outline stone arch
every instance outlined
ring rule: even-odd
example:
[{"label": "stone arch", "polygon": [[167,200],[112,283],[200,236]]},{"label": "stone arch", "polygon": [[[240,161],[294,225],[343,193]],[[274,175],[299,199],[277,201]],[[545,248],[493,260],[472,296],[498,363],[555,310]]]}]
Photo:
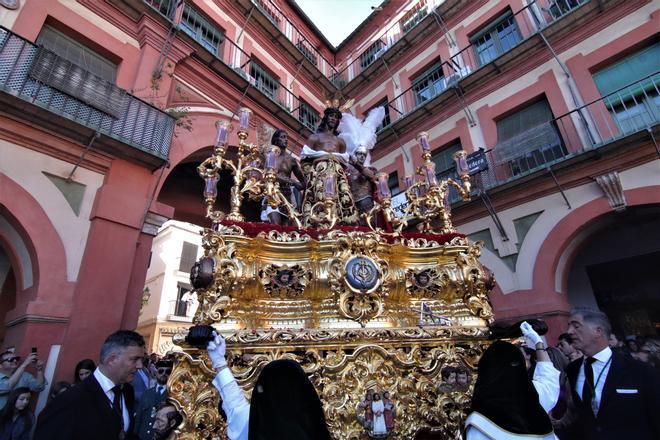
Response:
[{"label": "stone arch", "polygon": [[16,313],[42,314],[48,316],[68,316],[73,292],[73,283],[67,282],[66,255],[63,243],[55,228],[39,203],[20,185],[4,174],[0,172],[0,214],[19,235],[29,255],[30,262],[29,267],[18,258],[19,251],[13,245],[16,239],[4,236],[3,241],[13,256],[12,263],[17,265],[23,279],[25,271],[32,271],[32,286],[25,286],[24,281],[19,284],[21,292],[26,290],[29,294],[17,299]]},{"label": "stone arch", "polygon": [[[190,114],[193,118],[193,131],[179,130],[172,144],[169,167],[164,171],[156,190],[156,201],[174,208],[174,219],[201,225],[207,225],[208,221],[205,217],[205,208],[202,195],[204,182],[197,174],[196,165],[210,156],[216,136],[216,121],[221,120],[229,122],[229,117],[223,113],[211,108],[206,111],[198,109]],[[227,212],[229,207],[229,188],[232,184],[231,174],[225,169],[221,174],[218,186],[218,199],[215,208]],[[249,200],[244,200],[242,210],[248,220],[257,220],[260,212],[260,204]],[[237,123],[234,119],[234,130],[229,137],[229,145],[235,145],[238,141],[236,130]],[[256,142],[256,130],[250,130],[247,142],[252,143]],[[231,159],[236,153],[236,148],[229,148],[226,154]]]},{"label": "stone arch", "polygon": [[[568,274],[567,268],[571,268],[571,263],[585,239],[582,235],[594,222],[613,212],[606,198],[602,197],[573,210],[570,214],[563,218],[549,233],[540,249],[534,270],[533,290],[540,292],[551,292],[565,294]],[[628,206],[634,206],[660,203],[660,186],[648,186],[624,191]]]}]

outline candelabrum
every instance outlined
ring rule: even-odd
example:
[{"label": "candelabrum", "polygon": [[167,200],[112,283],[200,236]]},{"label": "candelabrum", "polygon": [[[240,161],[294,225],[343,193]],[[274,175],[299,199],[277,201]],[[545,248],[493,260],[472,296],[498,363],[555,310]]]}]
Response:
[{"label": "candelabrum", "polygon": [[[408,203],[402,214],[398,216],[392,207],[391,196],[387,181],[388,177],[386,173],[378,173],[377,178],[378,189],[381,197],[381,202],[376,204],[368,213],[363,214],[370,229],[377,230],[372,223],[375,213],[382,212],[386,222],[391,223],[394,233],[398,234],[413,221],[419,221],[421,232],[430,233],[448,233],[455,232],[451,219],[451,212],[447,198],[450,187],[455,187],[462,199],[469,200],[471,187],[469,179],[469,169],[466,158],[467,154],[462,150],[455,153],[453,157],[456,164],[456,169],[460,179],[460,183],[453,179],[448,178],[438,182],[435,172],[435,165],[431,160],[431,154],[427,133],[421,132],[417,137],[422,149],[423,165],[416,170],[416,174],[423,177],[417,181],[411,176],[406,177],[406,189],[405,193]],[[434,224],[438,218],[443,226],[439,232],[434,229]]]},{"label": "candelabrum", "polygon": [[327,229],[332,229],[340,218],[337,212],[338,206],[337,181],[335,173],[327,172],[323,177],[324,192],[323,199],[318,201],[311,207],[309,215],[309,220],[314,224]]},{"label": "candelabrum", "polygon": [[[257,145],[246,143],[251,110],[242,107],[239,112],[239,130],[237,134],[239,139],[237,156],[235,161],[225,158],[230,127],[226,122],[220,121],[216,124],[217,128],[217,135],[213,155],[198,166],[198,173],[205,181],[204,195],[206,207],[206,217],[210,219],[214,225],[219,223],[224,219],[237,222],[244,221],[244,216],[240,213],[243,197],[247,196],[253,200],[260,200],[264,197],[272,210],[282,206],[298,227],[303,227],[299,215],[280,190],[275,169],[280,149],[273,145],[265,153],[265,166],[262,170],[262,159]],[[230,210],[228,214],[213,209],[217,196],[217,186],[222,169],[227,169],[232,173],[233,183],[230,192]]]}]

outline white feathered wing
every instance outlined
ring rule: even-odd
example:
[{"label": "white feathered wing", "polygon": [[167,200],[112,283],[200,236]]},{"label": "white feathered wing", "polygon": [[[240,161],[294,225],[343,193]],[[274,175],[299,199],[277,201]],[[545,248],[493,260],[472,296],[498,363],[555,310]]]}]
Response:
[{"label": "white feathered wing", "polygon": [[[376,107],[369,112],[364,121],[362,121],[349,113],[343,113],[341,121],[338,128],[340,132],[339,137],[345,141],[347,146],[347,151],[351,156],[358,147],[363,147],[370,151],[375,145],[377,139],[376,132],[377,127],[381,124],[385,116],[385,111],[384,107]],[[368,155],[365,165],[369,165],[370,161],[370,152]]]}]

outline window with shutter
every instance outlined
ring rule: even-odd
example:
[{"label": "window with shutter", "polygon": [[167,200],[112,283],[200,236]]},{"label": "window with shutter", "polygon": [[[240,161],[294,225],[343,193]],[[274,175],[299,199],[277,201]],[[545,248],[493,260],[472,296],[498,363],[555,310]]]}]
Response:
[{"label": "window with shutter", "polygon": [[428,11],[427,2],[426,0],[421,0],[414,6],[403,16],[399,22],[402,30],[405,33],[412,29],[416,25],[426,17]]},{"label": "window with shutter", "polygon": [[595,83],[604,99],[604,103],[623,134],[631,133],[647,127],[660,121],[660,42],[635,53],[616,63],[595,73],[593,77]]},{"label": "window with shutter", "polygon": [[365,69],[370,65],[380,56],[385,45],[382,40],[377,40],[369,46],[360,56],[360,62],[361,70]]},{"label": "window with shutter", "polygon": [[253,85],[271,99],[276,101],[278,92],[279,84],[276,78],[255,61],[251,59],[249,68],[250,74],[254,81]]},{"label": "window with shutter", "polygon": [[556,127],[550,107],[545,98],[524,107],[512,114],[496,121],[498,137],[498,142],[493,152],[496,162],[508,169],[509,174],[513,176],[529,172],[566,155],[567,151]]},{"label": "window with shutter", "polygon": [[301,99],[300,98],[299,118],[300,122],[304,124],[308,128],[314,132],[319,123],[320,119],[319,113],[315,111],[312,107]]},{"label": "window with shutter", "polygon": [[[454,153],[462,149],[460,142],[457,142],[441,148],[433,152],[431,159],[436,164],[436,174],[438,182],[450,178],[459,181],[460,179],[456,171],[455,162],[453,158]],[[458,192],[454,187],[450,186],[448,191],[448,200],[452,203],[458,201],[460,198]]]},{"label": "window with shutter", "polygon": [[189,273],[192,267],[195,263],[197,259],[197,254],[198,246],[194,244],[188,242],[184,242],[182,248],[180,262],[179,267],[179,271]]},{"label": "window with shutter", "polygon": [[180,27],[184,32],[199,43],[216,56],[219,54],[221,44],[224,39],[224,33],[216,26],[187,4],[186,3],[181,20]]},{"label": "window with shutter", "polygon": [[98,110],[117,118],[123,115],[128,104],[127,92],[115,85],[116,65],[69,37],[46,25],[41,31],[37,41],[40,47],[31,65],[29,74],[31,78],[67,94]]},{"label": "window with shutter", "polygon": [[47,25],[42,28],[37,39],[37,44],[42,46],[58,56],[107,81],[114,84],[116,80],[117,65],[111,61],[95,52],[72,38],[57,30]]}]

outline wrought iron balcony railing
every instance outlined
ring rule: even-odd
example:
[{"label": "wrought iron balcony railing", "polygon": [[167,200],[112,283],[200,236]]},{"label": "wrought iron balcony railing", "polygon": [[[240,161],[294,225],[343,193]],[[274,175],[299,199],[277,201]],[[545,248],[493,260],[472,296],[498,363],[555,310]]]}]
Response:
[{"label": "wrought iron balcony railing", "polygon": [[[556,118],[540,127],[534,127],[510,143],[513,148],[500,144],[485,152],[485,167],[475,172],[473,178],[476,188],[490,189],[547,168],[592,150],[600,148],[619,140],[643,131],[652,129],[660,124],[660,70],[639,80]],[[516,149],[515,144],[522,139],[526,141]],[[535,131],[539,136],[530,136],[529,131]],[[456,195],[451,202],[460,200]]]},{"label": "wrought iron balcony railing", "polygon": [[[263,68],[235,43],[224,35],[218,26],[207,19],[186,2],[183,6],[182,22],[177,25],[181,31],[198,43],[215,58],[231,69],[246,80],[256,89],[286,112],[312,131],[317,127],[310,126],[309,120],[301,109],[301,102],[298,96],[292,93],[286,86],[270,75],[265,72]],[[169,14],[168,19],[173,22],[176,10],[171,7],[172,2],[149,0],[145,0],[148,5],[160,12],[164,10]]]},{"label": "wrought iron balcony railing", "polygon": [[[526,6],[508,17],[503,21],[503,25],[493,29],[493,34],[501,33],[503,35],[476,39],[472,43],[441,63],[442,77],[436,79],[432,87],[421,87],[415,82],[407,89],[388,102],[388,106],[392,109],[390,121],[393,124],[429,101],[446,92],[459,82],[487,64],[495,62],[508,52],[550,25],[573,12],[589,1],[587,0],[560,0],[542,1],[535,0]],[[492,41],[500,39],[499,43]]]},{"label": "wrought iron balcony railing", "polygon": [[[167,113],[139,99],[74,65],[49,52],[38,60],[39,55],[45,53],[41,48],[0,26],[0,90],[6,93],[56,114],[162,160],[168,159],[175,123],[175,119]],[[121,112],[101,111],[116,102],[121,102]]]},{"label": "wrought iron balcony railing", "polygon": [[332,63],[324,57],[296,26],[271,0],[251,0],[252,4],[271,21],[274,26],[278,28],[281,33],[298,48],[302,55],[314,65],[322,75],[330,80],[336,76],[337,71]]},{"label": "wrought iron balcony railing", "polygon": [[[530,128],[516,137],[487,150],[480,150],[467,156],[471,172],[474,194],[516,181],[532,174],[547,170],[563,162],[640,132],[655,129],[660,123],[660,70],[652,74],[600,98],[562,115],[544,124]],[[392,204],[398,212],[403,212],[407,203],[404,192],[392,198]],[[448,178],[459,179],[458,174],[454,168],[437,173],[438,181]],[[450,189],[448,196],[450,204],[463,201],[454,189]],[[518,145],[519,149],[511,148]]]}]

